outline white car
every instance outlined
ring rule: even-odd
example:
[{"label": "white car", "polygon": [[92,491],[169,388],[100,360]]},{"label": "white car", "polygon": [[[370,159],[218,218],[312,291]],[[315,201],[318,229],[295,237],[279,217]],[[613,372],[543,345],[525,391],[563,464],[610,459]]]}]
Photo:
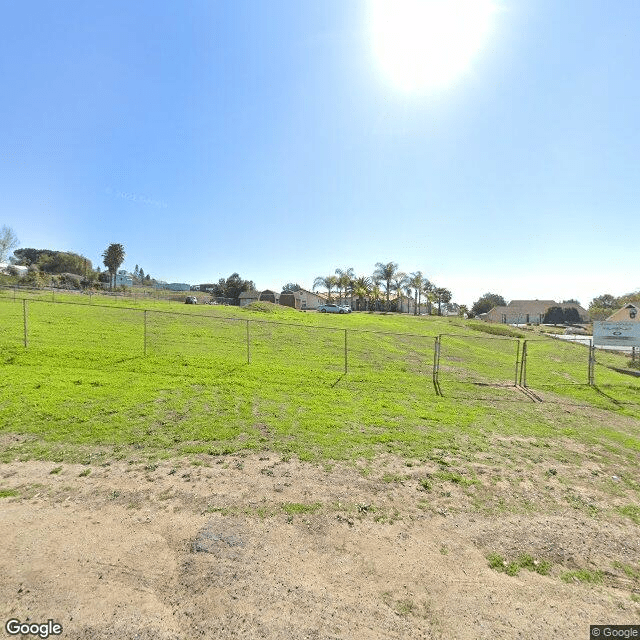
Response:
[{"label": "white car", "polygon": [[351,313],[351,308],[347,306],[339,305],[332,303],[328,304],[325,304],[318,307],[318,311],[321,313],[338,313],[342,314],[347,313]]}]

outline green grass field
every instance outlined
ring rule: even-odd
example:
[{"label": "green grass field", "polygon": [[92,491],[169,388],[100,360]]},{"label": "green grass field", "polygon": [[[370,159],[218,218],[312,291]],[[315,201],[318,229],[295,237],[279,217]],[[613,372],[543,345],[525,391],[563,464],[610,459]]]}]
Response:
[{"label": "green grass field", "polygon": [[[359,313],[343,316],[321,315],[262,304],[252,309],[189,305],[149,300],[133,301],[75,295],[33,295],[27,303],[27,349],[24,345],[24,302],[7,290],[0,292],[0,356],[3,366],[0,381],[0,431],[5,437],[2,460],[37,458],[67,461],[84,459],[88,450],[118,456],[132,447],[148,458],[205,452],[213,454],[267,449],[309,460],[371,458],[382,451],[416,459],[456,452],[469,456],[489,448],[496,434],[547,439],[566,437],[616,448],[625,456],[640,452],[640,436],[636,427],[608,427],[601,415],[640,417],[640,379],[611,370],[610,366],[626,367],[628,358],[615,354],[604,354],[596,368],[596,389],[586,386],[588,349],[505,327],[493,327],[457,319]],[[514,387],[516,363],[524,338],[528,339],[527,382],[545,402],[538,403]],[[441,334],[440,385],[443,395],[436,395],[432,381],[435,337]]]}]

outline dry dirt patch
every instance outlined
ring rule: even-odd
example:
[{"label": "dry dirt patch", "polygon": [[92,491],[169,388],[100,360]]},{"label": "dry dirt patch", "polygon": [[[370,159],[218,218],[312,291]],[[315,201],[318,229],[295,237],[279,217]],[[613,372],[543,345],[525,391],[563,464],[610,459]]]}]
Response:
[{"label": "dry dirt patch", "polygon": [[[600,584],[565,583],[559,571],[576,567],[610,567],[615,559],[632,566],[640,556],[636,524],[599,521],[568,505],[544,512],[477,510],[474,502],[492,483],[463,484],[446,480],[447,490],[425,491],[419,481],[443,472],[436,463],[410,466],[390,458],[359,465],[311,465],[266,454],[203,459],[198,467],[185,460],[156,464],[60,465],[48,462],[11,463],[0,466],[1,487],[16,492],[0,501],[0,609],[3,619],[42,621],[52,618],[62,623],[65,638],[319,638],[476,638],[587,637],[589,624],[640,622],[640,605],[631,598],[634,580],[605,580]],[[548,576],[524,570],[514,577],[493,570],[486,560],[491,551],[511,558],[523,553],[550,560],[555,568]],[[529,478],[523,489],[550,501],[543,484],[556,478]],[[511,492],[515,470],[505,472],[504,494]]]}]

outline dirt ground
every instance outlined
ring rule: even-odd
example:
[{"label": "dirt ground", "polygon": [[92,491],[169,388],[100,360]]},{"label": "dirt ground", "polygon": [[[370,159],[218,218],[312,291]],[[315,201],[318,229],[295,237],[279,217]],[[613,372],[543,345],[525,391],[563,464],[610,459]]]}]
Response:
[{"label": "dirt ground", "polygon": [[[612,569],[615,562],[637,566],[640,556],[639,527],[630,521],[598,518],[554,499],[554,484],[565,470],[518,482],[519,501],[509,501],[515,486],[506,476],[494,484],[492,497],[484,494],[483,484],[466,487],[454,482],[422,486],[439,467],[435,463],[411,465],[390,457],[359,465],[322,465],[282,459],[277,453],[162,462],[158,465],[121,461],[88,466],[18,461],[0,465],[0,486],[7,495],[0,500],[0,612],[3,623],[10,618],[33,622],[53,620],[63,625],[62,637],[83,639],[302,638],[441,638],[445,639],[588,638],[590,624],[639,624],[640,614],[638,579]],[[510,559],[524,552],[553,563],[549,576],[523,569],[514,577],[489,567],[487,557],[492,551]],[[604,581],[594,584],[560,579],[561,571],[591,567],[604,569]],[[525,496],[549,507],[526,512]],[[595,507],[611,498],[591,491],[588,497]],[[502,499],[505,509],[491,510],[478,505]],[[582,495],[576,479],[573,492]]]}]

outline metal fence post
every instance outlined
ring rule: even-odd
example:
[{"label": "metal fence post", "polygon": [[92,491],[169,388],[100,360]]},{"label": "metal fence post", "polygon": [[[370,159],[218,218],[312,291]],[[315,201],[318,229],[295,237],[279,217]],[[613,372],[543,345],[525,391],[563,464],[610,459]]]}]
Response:
[{"label": "metal fence post", "polygon": [[27,300],[23,298],[23,314],[24,336],[24,345],[25,349],[28,348],[28,313]]},{"label": "metal fence post", "polygon": [[525,339],[523,343],[522,349],[522,353],[520,367],[520,374],[519,378],[520,386],[527,388],[526,374],[527,358],[527,340]]},{"label": "metal fence post", "polygon": [[515,373],[515,378],[514,385],[517,386],[518,384],[519,367],[520,363],[519,361],[520,357],[520,339],[517,339],[516,346],[516,350]]},{"label": "metal fence post", "polygon": [[588,386],[594,386],[594,376],[595,354],[595,345],[591,342],[588,350],[589,354],[588,373]]},{"label": "metal fence post", "polygon": [[347,330],[345,327],[344,332],[344,372],[346,375],[347,371],[347,363],[348,365],[347,356]]},{"label": "metal fence post", "polygon": [[250,340],[250,329],[249,324],[250,322],[247,318],[246,323],[246,329],[247,351],[247,364],[251,364]]},{"label": "metal fence post", "polygon": [[440,359],[441,339],[441,335],[439,335],[435,338],[434,351],[433,376],[433,383],[436,395],[441,395],[439,384],[439,365]]},{"label": "metal fence post", "polygon": [[147,352],[147,310],[145,309],[143,313],[144,319],[144,355],[146,358]]}]

